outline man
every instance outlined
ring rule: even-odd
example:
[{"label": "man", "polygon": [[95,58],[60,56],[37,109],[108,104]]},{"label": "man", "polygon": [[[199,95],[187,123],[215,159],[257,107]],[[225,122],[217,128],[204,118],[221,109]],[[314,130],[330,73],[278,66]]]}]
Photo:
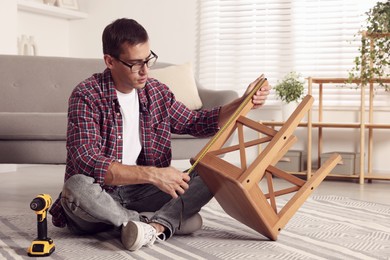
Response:
[{"label": "man", "polygon": [[[157,56],[150,48],[148,35],[144,28],[132,19],[118,19],[106,27],[102,35],[104,58],[107,69],[102,73],[95,74],[82,82],[74,89],[69,100],[67,139],[67,160],[64,186],[62,192],[50,210],[54,226],[65,227],[78,234],[90,234],[117,227],[121,229],[121,239],[125,248],[132,251],[151,245],[158,239],[164,240],[179,232],[189,233],[201,227],[201,221],[198,212],[213,196],[195,171],[189,175],[170,166],[171,160],[170,133],[209,136],[214,135],[236,109],[245,97],[240,98],[227,105],[209,110],[191,111],[178,101],[166,85],[148,77],[149,68],[155,63]],[[262,106],[269,92],[270,87],[266,86],[253,97],[254,108]],[[261,79],[259,78],[250,85],[247,92]]]}]

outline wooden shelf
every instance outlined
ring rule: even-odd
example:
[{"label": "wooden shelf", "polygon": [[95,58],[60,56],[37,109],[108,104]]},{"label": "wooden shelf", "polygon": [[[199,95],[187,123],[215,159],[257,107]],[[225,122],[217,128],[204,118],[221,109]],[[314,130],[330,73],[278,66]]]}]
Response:
[{"label": "wooden shelf", "polygon": [[360,128],[361,126],[361,124],[359,123],[340,123],[322,122],[313,122],[312,125],[312,127],[316,127],[333,128]]},{"label": "wooden shelf", "polygon": [[[330,174],[326,177],[329,177],[330,179],[334,178],[332,179],[360,179],[360,177],[358,174],[350,175],[334,174]],[[381,175],[373,174],[371,175],[365,174],[364,179],[367,180],[390,180],[390,176],[388,175]]]},{"label": "wooden shelf", "polygon": [[373,175],[369,174],[365,174],[365,179],[372,180],[390,180],[390,176],[388,175],[381,175],[371,174]]},{"label": "wooden shelf", "polygon": [[[318,128],[318,151],[317,155],[319,159],[322,152],[323,142],[323,128],[354,128],[360,130],[360,151],[364,151],[364,153],[360,152],[359,161],[360,171],[354,175],[329,174],[329,178],[338,179],[359,179],[359,183],[363,184],[365,180],[390,180],[390,174],[388,175],[373,174],[372,168],[373,140],[373,129],[390,129],[390,124],[379,124],[373,123],[373,101],[374,90],[373,83],[378,82],[374,78],[370,84],[369,82],[369,96],[368,94],[369,106],[368,112],[369,116],[366,120],[365,103],[365,86],[361,86],[360,118],[358,122],[346,123],[324,122],[322,120],[323,116],[322,99],[322,90],[326,84],[343,84],[348,82],[348,78],[309,78],[309,94],[312,94],[312,85],[316,83],[319,87],[319,101],[320,105],[318,111],[319,122],[312,122],[312,115],[309,116],[308,133],[308,167],[311,167],[311,147],[312,137],[311,128]],[[367,170],[365,173],[365,153],[367,156]],[[382,79],[383,82],[390,83],[390,78]],[[307,175],[308,179],[311,175],[311,170],[307,170]],[[365,130],[368,129],[368,138],[365,137]],[[366,153],[365,144],[366,140],[368,144],[367,151]],[[359,80],[355,80],[354,83],[359,83]]]},{"label": "wooden shelf", "polygon": [[[331,83],[338,84],[345,84],[349,83],[347,78],[312,78],[312,83],[321,84],[327,84]],[[386,83],[390,83],[390,78],[389,78],[382,79],[382,82]],[[354,80],[350,83],[359,83],[362,81],[358,80]],[[371,83],[375,83],[379,81],[377,80],[372,80]]]},{"label": "wooden shelf", "polygon": [[[358,123],[341,123],[319,122],[313,122],[312,125],[312,127],[340,128],[359,128],[362,126]],[[265,125],[274,127],[275,126],[281,126],[285,123],[284,122],[270,121],[262,121],[261,123]],[[300,127],[307,127],[308,125],[308,123],[307,122],[303,122],[298,125]],[[390,125],[386,125],[387,126],[390,128]],[[376,128],[379,125],[375,125]],[[381,125],[384,126],[386,126],[385,125]]]},{"label": "wooden shelf", "polygon": [[[323,148],[324,128],[351,128],[359,129],[360,135],[359,145],[360,149],[360,154],[358,160],[360,170],[353,175],[333,174],[329,174],[327,178],[332,179],[357,179],[361,185],[367,180],[390,180],[390,174],[384,175],[373,173],[373,135],[374,129],[390,129],[390,124],[379,124],[373,123],[374,119],[373,114],[374,110],[373,106],[374,88],[374,83],[378,83],[379,79],[372,79],[367,86],[363,85],[360,86],[360,109],[359,107],[360,116],[357,122],[344,123],[328,122],[323,122],[323,89],[325,84],[347,84],[352,83],[357,84],[361,83],[361,80],[354,80],[350,83],[348,78],[310,78],[308,80],[308,94],[312,95],[313,84],[318,84],[318,104],[319,102],[317,122],[313,122],[312,117],[313,110],[308,111],[307,121],[298,125],[302,127],[307,127],[307,172],[294,172],[290,174],[301,176],[305,176],[308,180],[312,175],[312,143],[312,132],[313,128],[317,128],[318,134],[318,146],[317,151],[318,163],[317,167],[320,168],[320,160]],[[367,35],[371,42],[375,38],[389,36],[390,32],[385,34],[375,34]],[[275,127],[282,126],[284,122],[272,122],[260,122],[265,125]],[[366,98],[368,101],[368,120],[366,117]],[[379,80],[384,83],[390,83],[390,78]],[[365,156],[367,156],[367,171],[365,167]],[[369,87],[368,98],[366,96],[366,87]],[[368,130],[368,137],[366,137],[366,130]],[[365,146],[367,140],[367,150]]]},{"label": "wooden shelf", "polygon": [[[276,121],[261,121],[262,124],[273,127],[280,126],[281,126],[286,122]],[[299,123],[298,127],[307,127],[307,123],[305,122],[301,123]]]},{"label": "wooden shelf", "polygon": [[[359,180],[360,178],[359,174],[348,175],[338,174],[328,174],[326,178],[329,179],[342,179],[347,180],[354,179]],[[363,179],[370,180],[390,180],[390,175],[370,174],[365,174],[365,178]],[[290,172],[292,175],[300,177],[307,177],[307,173],[305,172]],[[314,169],[311,171],[315,171]]]},{"label": "wooden shelf", "polygon": [[366,123],[365,126],[367,128],[369,128],[374,129],[372,128],[379,129],[390,129],[390,124],[380,124],[370,123]]},{"label": "wooden shelf", "polygon": [[49,16],[70,20],[80,19],[84,19],[88,17],[88,14],[80,11],[62,8],[55,6],[47,5],[42,3],[31,1],[22,0],[18,0],[17,5],[18,10],[33,13]]}]

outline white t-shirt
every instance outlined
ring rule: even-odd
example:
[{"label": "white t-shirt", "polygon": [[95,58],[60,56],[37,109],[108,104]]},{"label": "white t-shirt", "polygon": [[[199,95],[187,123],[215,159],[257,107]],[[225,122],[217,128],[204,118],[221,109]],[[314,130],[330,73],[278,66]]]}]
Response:
[{"label": "white t-shirt", "polygon": [[139,125],[139,101],[137,91],[133,90],[132,92],[127,94],[116,91],[118,99],[120,106],[120,111],[122,115],[123,123],[123,131],[122,135],[123,143],[122,164],[129,165],[136,165],[136,162],[141,150],[140,132]]}]

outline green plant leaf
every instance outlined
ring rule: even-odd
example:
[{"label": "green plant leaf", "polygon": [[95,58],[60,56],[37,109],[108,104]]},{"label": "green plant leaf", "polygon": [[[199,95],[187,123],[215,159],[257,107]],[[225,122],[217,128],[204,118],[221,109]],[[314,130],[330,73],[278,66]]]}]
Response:
[{"label": "green plant leaf", "polygon": [[[370,39],[373,41],[373,49],[370,48],[370,41],[363,35],[361,39],[361,47],[358,49],[361,54],[354,59],[354,66],[349,73],[349,83],[356,79],[361,80],[361,85],[367,85],[371,79],[382,79],[389,76],[388,70],[390,71],[389,65],[390,55],[390,37],[388,36],[374,37]],[[390,33],[390,1],[385,2],[377,2],[374,7],[364,14],[367,14],[366,23],[366,27],[362,29],[369,34],[382,33]],[[378,85],[388,90],[390,89],[389,85],[380,80]]]},{"label": "green plant leaf", "polygon": [[284,102],[288,103],[292,102],[296,102],[300,100],[303,96],[304,94],[304,81],[300,79],[300,74],[297,73],[293,71],[293,72],[288,73],[281,81],[278,81],[277,85],[274,87],[276,95],[280,99]]}]

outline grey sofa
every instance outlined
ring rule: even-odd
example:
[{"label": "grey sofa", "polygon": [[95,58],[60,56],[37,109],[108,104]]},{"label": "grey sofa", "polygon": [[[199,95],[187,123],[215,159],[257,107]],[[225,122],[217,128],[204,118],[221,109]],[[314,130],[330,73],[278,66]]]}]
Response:
[{"label": "grey sofa", "polygon": [[[105,67],[103,59],[86,59],[55,57],[42,57],[7,55],[0,55],[0,83],[1,87],[0,108],[0,163],[37,164],[65,164],[66,154],[65,139],[66,141],[67,107],[68,97],[75,86],[81,81],[94,73],[103,71]],[[200,139],[187,136],[180,136],[174,135],[172,141],[173,159],[188,159],[197,154],[200,149],[204,146],[208,139]],[[214,91],[205,89],[198,85],[199,94],[204,107],[208,108],[223,104],[237,97],[236,91]],[[166,67],[170,64],[158,63],[154,68]]]}]

